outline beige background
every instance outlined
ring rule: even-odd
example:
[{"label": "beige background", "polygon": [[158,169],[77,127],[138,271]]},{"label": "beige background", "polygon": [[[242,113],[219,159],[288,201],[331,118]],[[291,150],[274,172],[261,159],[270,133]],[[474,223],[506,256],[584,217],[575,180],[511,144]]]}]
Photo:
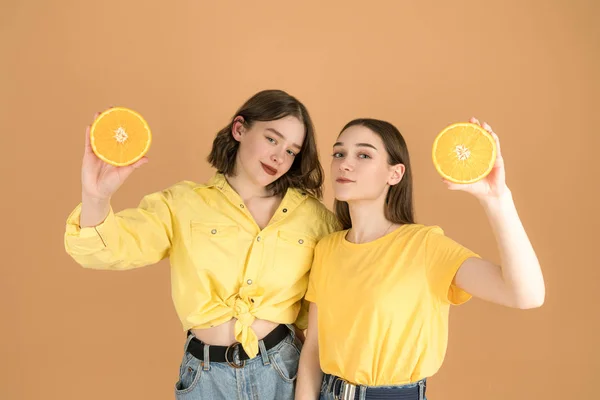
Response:
[{"label": "beige background", "polygon": [[[530,311],[511,310],[476,300],[452,311],[449,352],[442,370],[430,382],[430,400],[598,399],[597,376],[600,371],[598,266],[598,155],[600,43],[600,7],[596,1],[475,1],[263,2],[174,1],[169,7],[163,2],[109,0],[101,2],[20,0],[0,0],[0,169],[2,176],[2,255],[0,283],[0,399],[170,399],[176,379],[184,338],[171,303],[168,262],[130,272],[100,272],[81,269],[65,254],[62,242],[65,219],[80,197],[80,168],[85,128],[95,112],[114,104],[135,108],[147,118],[155,135],[148,165],[137,171],[113,199],[115,209],[137,205],[141,196],[183,179],[206,180],[212,173],[205,161],[213,136],[247,97],[264,88],[281,88],[302,99],[314,117],[323,164],[328,172],[330,148],[340,128],[352,117],[367,116],[386,119],[396,124],[408,141],[415,170],[418,221],[442,226],[450,236],[493,260],[499,260],[494,238],[480,206],[469,195],[447,191],[431,166],[430,149],[434,135],[445,125],[474,115],[489,122],[501,138],[508,176],[523,221],[539,255],[548,285],[545,307]],[[327,180],[325,203],[332,205],[331,186]]]}]

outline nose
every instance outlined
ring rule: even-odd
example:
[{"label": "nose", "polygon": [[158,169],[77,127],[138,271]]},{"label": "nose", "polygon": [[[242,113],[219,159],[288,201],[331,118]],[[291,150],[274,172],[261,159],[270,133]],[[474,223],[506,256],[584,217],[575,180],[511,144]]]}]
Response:
[{"label": "nose", "polygon": [[282,151],[278,151],[280,152],[276,152],[271,155],[271,161],[275,163],[276,164],[282,164],[284,160],[284,155]]},{"label": "nose", "polygon": [[348,158],[345,158],[344,160],[340,162],[339,167],[339,171],[352,171],[353,169],[353,165],[349,162]]}]

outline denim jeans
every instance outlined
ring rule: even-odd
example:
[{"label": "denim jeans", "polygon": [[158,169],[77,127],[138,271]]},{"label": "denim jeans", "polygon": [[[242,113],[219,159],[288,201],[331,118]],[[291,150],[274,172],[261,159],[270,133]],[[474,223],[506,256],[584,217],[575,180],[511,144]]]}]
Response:
[{"label": "denim jeans", "polygon": [[[377,387],[384,390],[378,390],[378,395],[373,396],[367,395],[367,389],[370,387],[362,386],[356,387],[356,399],[361,400],[376,400],[380,399],[409,400],[427,400],[424,389],[420,392],[416,390],[410,395],[393,395],[393,388],[417,388],[421,383],[424,388],[425,381],[424,379],[422,382],[418,382],[396,386],[379,386]],[[332,377],[324,376],[321,387],[319,400],[335,400],[331,390],[331,386],[333,383]],[[419,397],[419,393],[422,393],[423,397]],[[389,393],[387,393],[385,389],[389,389]]]},{"label": "denim jeans", "polygon": [[[187,345],[193,336],[189,336],[186,342],[183,359],[180,368],[179,379],[175,386],[175,398],[179,400],[293,400],[300,353],[302,344],[295,335],[293,327],[289,325],[290,331],[287,337],[274,347],[267,351],[262,340],[259,343],[259,354],[252,359],[246,361],[243,367],[238,369],[232,367],[226,363],[199,360],[187,351]],[[235,347],[233,354],[233,362],[239,363],[239,348]]]}]

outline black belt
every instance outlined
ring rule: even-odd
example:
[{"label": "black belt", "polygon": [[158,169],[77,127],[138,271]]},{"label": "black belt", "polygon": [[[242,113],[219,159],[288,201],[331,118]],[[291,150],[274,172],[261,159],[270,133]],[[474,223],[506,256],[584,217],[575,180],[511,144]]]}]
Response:
[{"label": "black belt", "polygon": [[[392,400],[421,400],[425,399],[426,381],[427,380],[423,379],[410,386],[386,387],[374,387],[366,386],[366,400],[382,400],[387,399]],[[324,378],[326,381],[325,386],[328,392],[332,393],[335,399],[348,400],[358,400],[360,395],[360,385],[353,385],[336,376],[325,374]]]},{"label": "black belt", "polygon": [[[227,362],[231,367],[240,368],[244,366],[246,360],[250,359],[249,355],[244,350],[240,343],[237,342],[229,346],[225,346],[209,345],[209,362]],[[268,350],[274,347],[287,337],[291,330],[284,324],[281,324],[266,336],[262,340],[264,343],[266,350]],[[199,360],[204,360],[204,350],[205,344],[195,337],[190,340],[187,349],[187,351]],[[233,353],[235,347],[239,347],[239,359],[242,364],[236,364],[234,360]],[[192,334],[192,333],[188,331],[188,336]]]}]

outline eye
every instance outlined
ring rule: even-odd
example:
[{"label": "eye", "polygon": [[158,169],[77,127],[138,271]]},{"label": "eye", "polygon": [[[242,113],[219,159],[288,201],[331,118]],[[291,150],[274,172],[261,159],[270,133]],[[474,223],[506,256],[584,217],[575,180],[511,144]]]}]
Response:
[{"label": "eye", "polygon": [[343,157],[343,154],[340,152],[334,152],[332,155],[333,158],[339,158]]},{"label": "eye", "polygon": [[358,158],[365,159],[370,159],[371,157],[369,155],[362,153],[361,152],[358,156]]},{"label": "eye", "polygon": [[290,156],[295,157],[296,155],[293,151],[289,150],[287,150],[287,152]]},{"label": "eye", "polygon": [[277,142],[272,138],[267,136],[266,137],[266,138],[269,142],[274,144],[275,143]]}]

